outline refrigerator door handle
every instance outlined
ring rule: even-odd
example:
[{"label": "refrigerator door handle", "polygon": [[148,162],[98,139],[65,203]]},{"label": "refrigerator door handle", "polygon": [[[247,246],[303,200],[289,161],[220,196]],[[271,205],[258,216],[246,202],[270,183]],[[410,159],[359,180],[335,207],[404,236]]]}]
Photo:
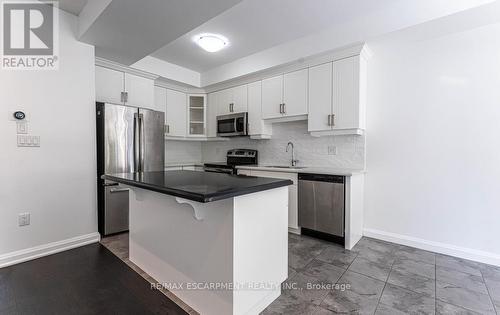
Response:
[{"label": "refrigerator door handle", "polygon": [[139,134],[139,114],[135,112],[134,117],[134,127],[133,125],[134,131],[133,129],[134,137],[134,144],[133,148],[134,160],[134,172],[135,172],[139,171],[140,167],[139,162],[140,156],[139,147],[140,149]]},{"label": "refrigerator door handle", "polygon": [[145,141],[144,122],[144,118],[143,114],[139,114],[140,137],[140,151],[139,155],[140,157],[140,172],[143,172],[144,170],[144,165],[145,145]]}]

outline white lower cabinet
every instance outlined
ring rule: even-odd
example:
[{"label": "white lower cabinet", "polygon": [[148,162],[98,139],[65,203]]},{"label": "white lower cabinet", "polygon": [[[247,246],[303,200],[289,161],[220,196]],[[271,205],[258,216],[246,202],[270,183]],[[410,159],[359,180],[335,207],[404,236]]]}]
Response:
[{"label": "white lower cabinet", "polygon": [[294,184],[289,186],[289,196],[288,217],[289,222],[288,226],[290,231],[298,233],[298,185],[298,173],[273,172],[254,170],[238,170],[238,175],[242,175],[273,178],[288,179],[292,181]]}]

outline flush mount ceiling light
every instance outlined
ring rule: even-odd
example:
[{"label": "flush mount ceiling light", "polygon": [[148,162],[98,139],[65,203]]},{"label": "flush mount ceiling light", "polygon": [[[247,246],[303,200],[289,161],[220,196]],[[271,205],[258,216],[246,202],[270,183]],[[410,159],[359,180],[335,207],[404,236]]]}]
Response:
[{"label": "flush mount ceiling light", "polygon": [[209,52],[216,52],[226,47],[229,43],[227,39],[223,36],[217,34],[213,34],[205,33],[206,34],[201,34],[194,37],[194,41],[203,49]]}]

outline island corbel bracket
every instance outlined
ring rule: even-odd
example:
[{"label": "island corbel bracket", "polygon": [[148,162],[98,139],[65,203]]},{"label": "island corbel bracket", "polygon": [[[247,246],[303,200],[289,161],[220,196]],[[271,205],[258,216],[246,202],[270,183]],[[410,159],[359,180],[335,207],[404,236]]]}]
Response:
[{"label": "island corbel bracket", "polygon": [[203,221],[205,217],[206,211],[209,206],[206,204],[181,198],[177,197],[175,199],[177,203],[182,204],[188,204],[193,208],[194,212],[194,218],[199,221]]}]

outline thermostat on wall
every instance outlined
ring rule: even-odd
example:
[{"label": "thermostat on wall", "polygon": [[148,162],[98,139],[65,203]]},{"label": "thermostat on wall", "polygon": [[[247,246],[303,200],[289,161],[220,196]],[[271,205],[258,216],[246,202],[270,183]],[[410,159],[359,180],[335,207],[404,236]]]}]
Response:
[{"label": "thermostat on wall", "polygon": [[15,119],[20,120],[22,120],[26,118],[26,116],[24,112],[20,111],[15,111],[13,115]]}]

